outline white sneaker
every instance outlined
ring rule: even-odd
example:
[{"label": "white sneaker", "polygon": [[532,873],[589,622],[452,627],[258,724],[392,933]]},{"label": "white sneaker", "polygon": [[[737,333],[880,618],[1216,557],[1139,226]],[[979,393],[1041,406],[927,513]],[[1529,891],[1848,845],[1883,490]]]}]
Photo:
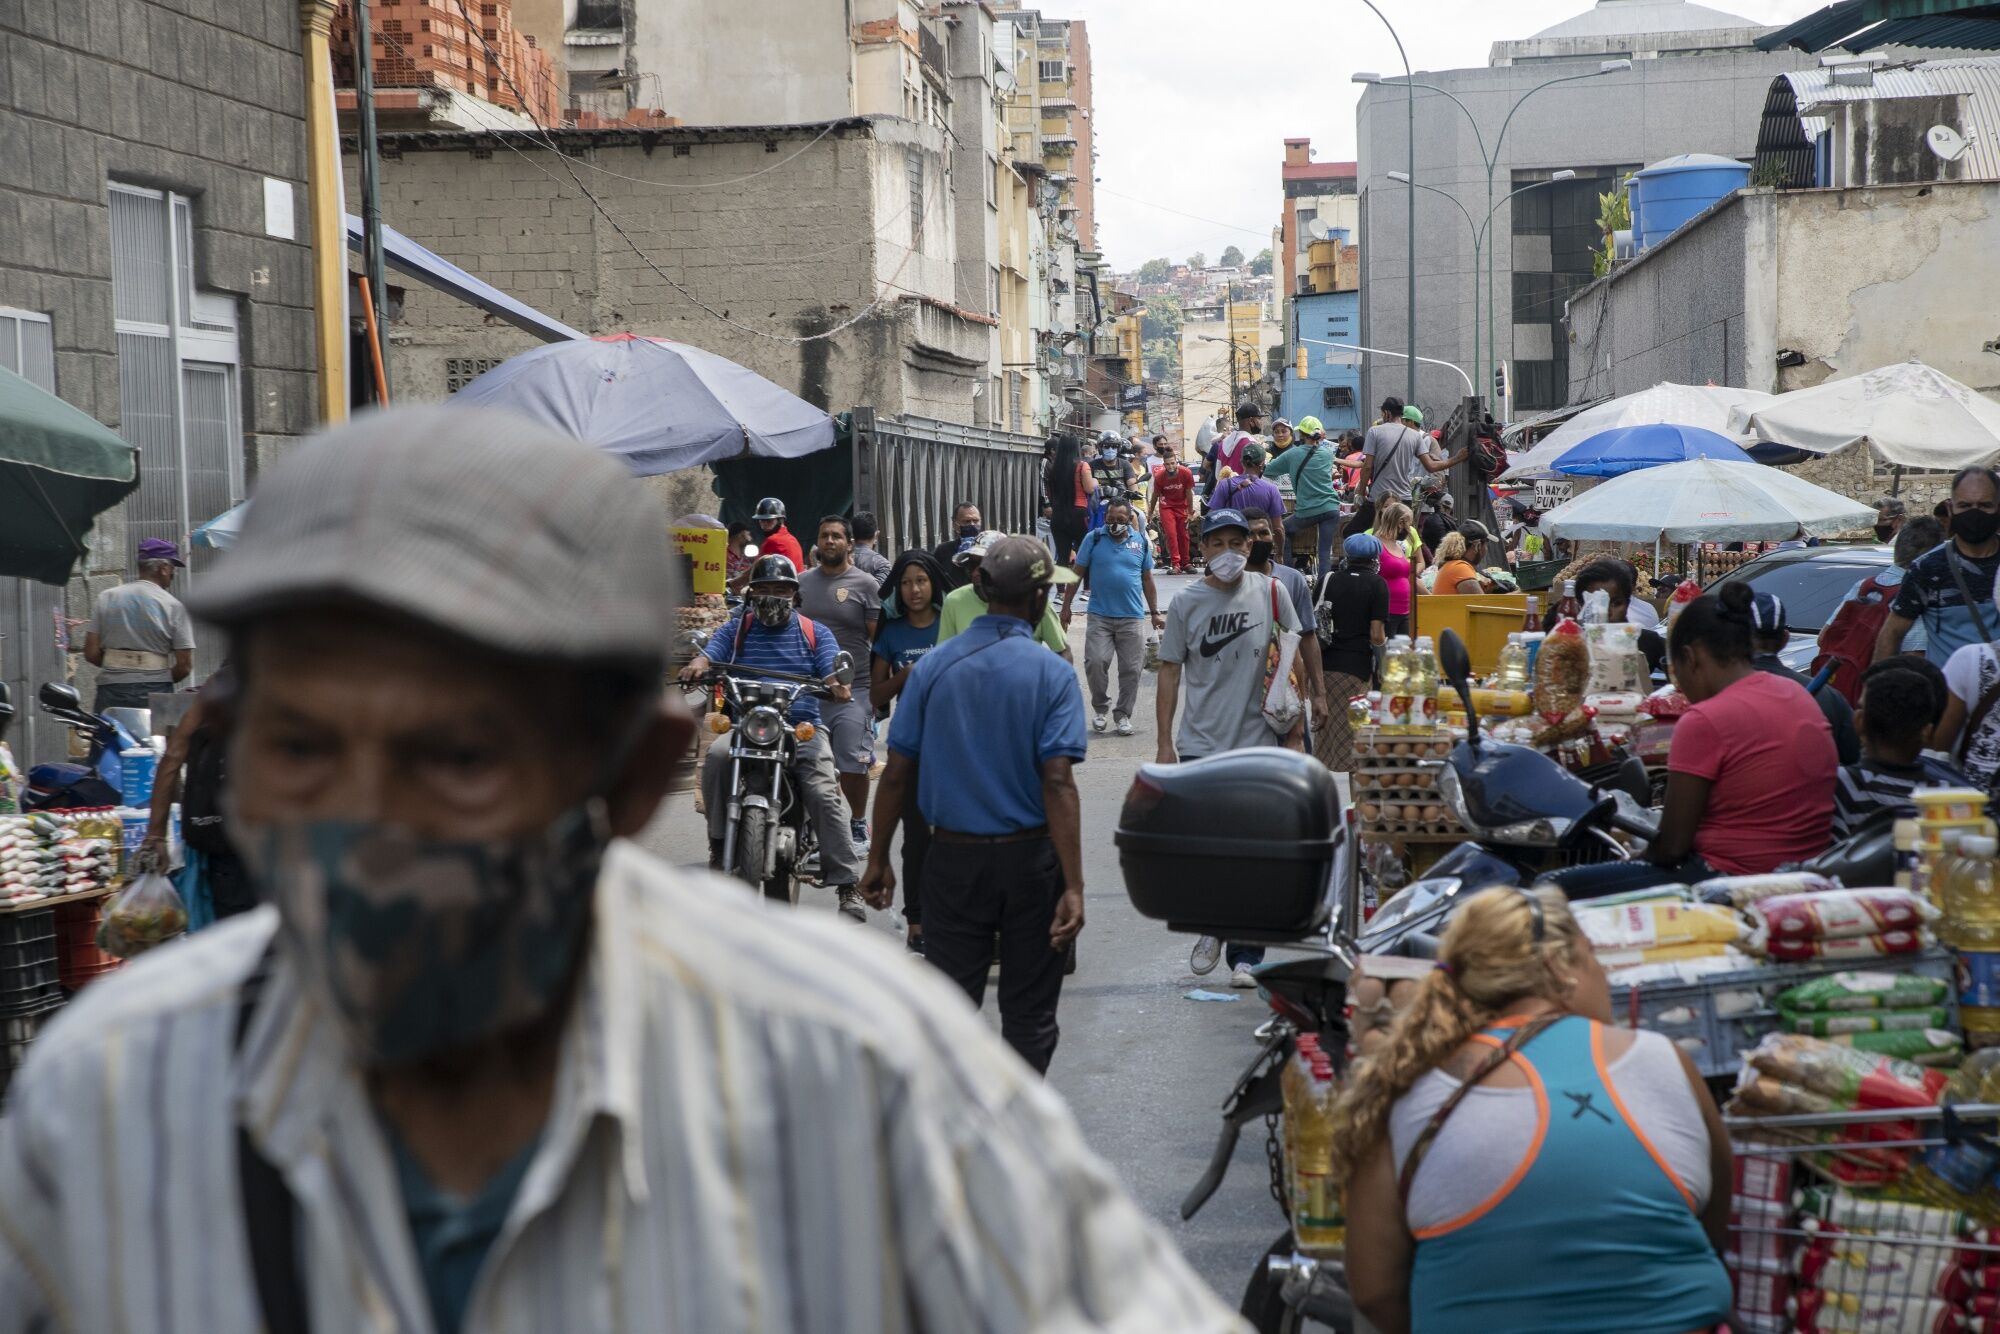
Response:
[{"label": "white sneaker", "polygon": [[1205,975],[1215,968],[1221,956],[1222,950],[1222,943],[1219,938],[1205,935],[1199,938],[1191,950],[1189,965],[1191,971],[1197,975]]},{"label": "white sneaker", "polygon": [[1254,989],[1259,985],[1255,976],[1249,967],[1242,965],[1237,965],[1232,971],[1230,983],[1233,988],[1240,989]]},{"label": "white sneaker", "polygon": [[1094,730],[1100,733],[1105,732],[1110,722],[1109,713],[1099,713],[1094,716],[1093,725]]},{"label": "white sneaker", "polygon": [[1134,726],[1130,718],[1121,718],[1116,721],[1116,734],[1122,737],[1129,737],[1135,734]]}]

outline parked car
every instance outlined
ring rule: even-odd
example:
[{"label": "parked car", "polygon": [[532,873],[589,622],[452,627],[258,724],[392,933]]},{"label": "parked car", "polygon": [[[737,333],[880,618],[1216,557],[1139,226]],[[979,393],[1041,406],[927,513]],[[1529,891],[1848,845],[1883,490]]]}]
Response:
[{"label": "parked car", "polygon": [[1817,637],[1848,593],[1862,579],[1881,572],[1892,563],[1892,547],[1883,544],[1853,543],[1776,551],[1760,556],[1712,582],[1703,591],[1712,592],[1729,583],[1749,583],[1755,592],[1776,594],[1784,606],[1791,639],[1779,656],[1791,668],[1806,674],[1817,651]]}]

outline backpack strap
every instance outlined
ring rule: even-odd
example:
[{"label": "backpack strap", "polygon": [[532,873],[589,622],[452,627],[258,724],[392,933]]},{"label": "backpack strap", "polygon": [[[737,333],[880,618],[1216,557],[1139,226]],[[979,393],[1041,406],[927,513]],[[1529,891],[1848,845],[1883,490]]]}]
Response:
[{"label": "backpack strap", "polygon": [[[732,662],[739,658],[746,639],[749,626],[750,614],[747,609],[737,620],[737,631],[731,657]],[[802,613],[798,613],[797,619],[808,649],[816,649],[816,631],[814,623]]]}]

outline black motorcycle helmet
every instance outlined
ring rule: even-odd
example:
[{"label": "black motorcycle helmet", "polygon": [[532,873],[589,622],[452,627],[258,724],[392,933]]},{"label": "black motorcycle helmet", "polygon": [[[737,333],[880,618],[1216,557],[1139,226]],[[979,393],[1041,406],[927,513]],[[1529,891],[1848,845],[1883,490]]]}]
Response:
[{"label": "black motorcycle helmet", "polygon": [[781,523],[786,519],[786,509],[783,501],[775,497],[765,497],[758,502],[753,515],[758,520],[775,520]]},{"label": "black motorcycle helmet", "polygon": [[753,565],[748,583],[750,587],[767,583],[782,583],[788,585],[795,594],[799,587],[799,575],[791,560],[784,555],[772,554],[759,557]]}]

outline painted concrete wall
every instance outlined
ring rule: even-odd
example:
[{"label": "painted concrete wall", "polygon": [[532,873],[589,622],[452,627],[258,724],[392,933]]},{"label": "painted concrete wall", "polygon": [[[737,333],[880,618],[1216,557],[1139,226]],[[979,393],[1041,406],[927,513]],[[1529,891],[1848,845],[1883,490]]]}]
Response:
[{"label": "painted concrete wall", "polygon": [[[1304,415],[1318,416],[1331,438],[1342,431],[1361,428],[1365,400],[1360,397],[1360,354],[1327,347],[1320,342],[1304,342],[1307,353],[1307,378],[1298,378],[1295,364],[1285,370],[1280,413],[1295,425]],[[1359,293],[1350,291],[1294,297],[1287,307],[1296,333],[1304,338],[1337,343],[1358,342],[1359,316]],[[1351,405],[1344,409],[1326,406],[1326,389],[1345,388],[1351,396]]]},{"label": "painted concrete wall", "polygon": [[[983,379],[986,329],[879,286],[876,234],[893,223],[876,215],[877,175],[899,169],[903,148],[877,144],[867,127],[854,125],[810,143],[815,130],[794,131],[775,141],[780,155],[806,150],[780,170],[755,175],[775,160],[761,137],[718,142],[713,134],[690,134],[643,149],[639,130],[558,137],[637,251],[577,192],[547,149],[475,147],[473,139],[390,142],[400,153],[384,161],[384,212],[391,224],[429,248],[570,326],[591,334],[630,330],[682,340],[731,358],[831,412],[865,403],[885,415],[911,412],[969,422],[973,385]],[[451,359],[506,357],[536,341],[449,297],[412,285],[402,318],[389,332],[400,398],[442,399]],[[857,321],[827,340],[783,341],[821,333],[851,319]]]},{"label": "painted concrete wall", "polygon": [[843,117],[854,111],[853,56],[847,4],[826,0],[758,0],[752,4],[720,4],[710,0],[644,0],[633,5],[629,49],[637,70],[658,76],[664,89],[663,111],[691,125],[772,125],[817,122]]}]

